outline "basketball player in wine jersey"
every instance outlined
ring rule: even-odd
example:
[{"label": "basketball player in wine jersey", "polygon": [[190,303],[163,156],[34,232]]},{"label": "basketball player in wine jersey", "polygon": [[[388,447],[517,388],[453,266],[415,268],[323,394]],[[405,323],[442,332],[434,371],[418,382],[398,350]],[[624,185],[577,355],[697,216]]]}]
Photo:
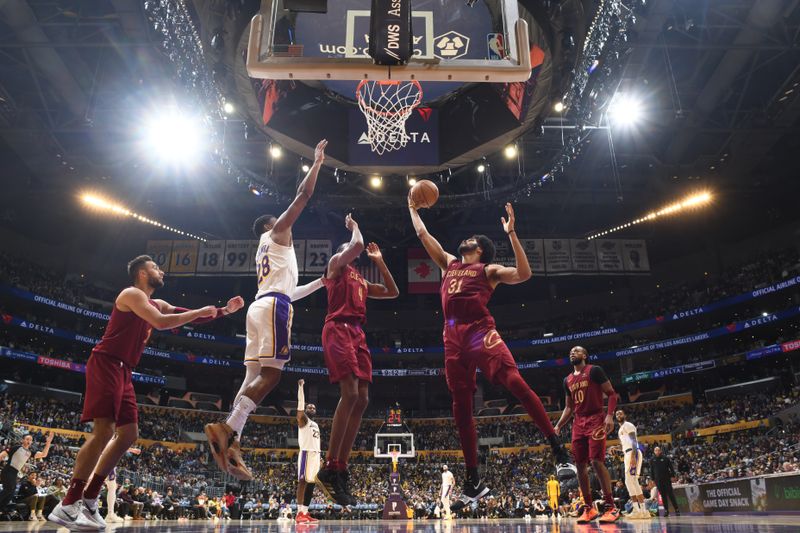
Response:
[{"label": "basketball player in wine jersey", "polygon": [[377,245],[371,242],[367,248],[367,255],[377,266],[386,285],[367,282],[352,264],[364,249],[363,237],[355,220],[348,214],[345,220],[345,227],[352,232],[350,241],[340,246],[329,262],[324,280],[328,293],[328,311],[322,333],[322,340],[325,362],[328,370],[330,382],[339,384],[340,398],[333,419],[325,465],[317,477],[325,493],[341,505],[351,505],[356,503],[350,493],[348,485],[347,467],[351,451],[361,423],[362,416],[367,406],[369,386],[372,381],[372,362],[363,327],[366,322],[366,299],[393,299],[399,295],[399,291]]},{"label": "basketball player in wine jersey", "polygon": [[291,303],[322,287],[322,281],[318,280],[302,287],[297,287],[298,267],[292,239],[292,227],[304,209],[314,192],[327,141],[322,139],[316,147],[314,163],[298,187],[295,199],[277,219],[271,215],[263,215],[254,222],[253,231],[259,242],[256,257],[258,288],[256,299],[248,308],[246,321],[245,378],[233,403],[231,412],[224,423],[206,424],[205,430],[212,454],[221,470],[241,480],[251,480],[253,475],[242,459],[239,438],[249,415],[279,382],[283,367],[290,359],[290,338],[293,309]]},{"label": "basketball player in wine jersey", "polygon": [[313,524],[319,521],[309,515],[309,506],[311,502],[320,465],[321,442],[319,425],[310,418],[316,415],[316,408],[314,404],[305,404],[304,391],[304,380],[300,379],[298,383],[297,417],[298,427],[298,442],[300,450],[298,457],[298,484],[296,496],[297,504],[297,513],[295,518],[296,524]]},{"label": "basketball player in wine jersey", "polygon": [[495,248],[493,242],[485,235],[475,235],[461,242],[459,248],[460,260],[445,251],[437,240],[429,234],[409,194],[409,209],[416,233],[431,258],[444,272],[440,291],[444,317],[445,375],[452,398],[453,415],[458,430],[467,470],[467,479],[460,499],[453,504],[452,509],[457,511],[466,505],[487,495],[490,491],[478,477],[477,435],[473,414],[473,395],[476,388],[476,371],[478,367],[491,383],[505,387],[519,400],[549,443],[557,464],[568,463],[568,457],[539,398],[520,375],[514,358],[495,328],[495,322],[487,307],[488,301],[498,284],[518,284],[530,279],[532,274],[525,252],[514,230],[515,218],[511,203],[505,206],[508,218],[501,218],[502,226],[509,239],[515,255],[516,267],[507,267],[491,263],[494,258]]},{"label": "basketball player in wine jersey", "polygon": [[153,292],[164,285],[162,271],[150,256],[142,255],[132,260],[127,267],[133,286],[123,290],[117,298],[103,337],[93,350],[86,366],[86,386],[81,423],[94,422],[92,433],[78,452],[71,482],[65,497],[50,514],[48,519],[68,528],[87,529],[99,529],[107,527],[98,510],[97,498],[106,478],[138,437],[138,413],[131,373],[138,363],[154,328],[161,330],[175,328],[188,323],[203,323],[237,311],[245,304],[240,296],[231,298],[225,308],[209,306],[194,310],[175,307],[164,301],[151,299]]},{"label": "basketball player in wine jersey", "polygon": [[[600,515],[592,504],[592,497],[588,469],[589,459],[600,483],[606,505],[605,513],[600,517],[600,522],[613,522],[622,517],[614,503],[610,476],[605,464],[607,434],[614,429],[613,415],[617,402],[617,396],[603,369],[596,365],[587,365],[588,353],[584,347],[576,346],[571,349],[569,356],[574,369],[564,380],[564,387],[566,394],[566,403],[565,408],[555,428],[557,432],[574,416],[572,431],[572,453],[577,467],[579,484],[585,504],[582,516],[578,519],[578,523],[588,523]],[[608,397],[607,411],[603,410],[604,395]]]}]

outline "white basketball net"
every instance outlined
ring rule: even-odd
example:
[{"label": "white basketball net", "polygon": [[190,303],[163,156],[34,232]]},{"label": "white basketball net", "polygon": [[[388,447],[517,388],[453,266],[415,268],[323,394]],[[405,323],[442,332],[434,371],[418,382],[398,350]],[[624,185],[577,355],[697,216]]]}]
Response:
[{"label": "white basketball net", "polygon": [[406,121],[422,100],[422,91],[420,85],[417,81],[376,81],[362,80],[357,87],[356,92],[359,107],[366,119],[367,125],[367,135],[372,151],[378,155],[405,147],[410,139],[405,130]]}]

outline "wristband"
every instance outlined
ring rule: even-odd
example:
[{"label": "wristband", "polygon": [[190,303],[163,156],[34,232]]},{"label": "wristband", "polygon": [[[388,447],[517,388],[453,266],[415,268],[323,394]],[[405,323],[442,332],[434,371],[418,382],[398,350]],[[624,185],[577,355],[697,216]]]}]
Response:
[{"label": "wristband", "polygon": [[515,230],[512,230],[510,231],[506,234],[510,236],[513,233],[515,233]]}]

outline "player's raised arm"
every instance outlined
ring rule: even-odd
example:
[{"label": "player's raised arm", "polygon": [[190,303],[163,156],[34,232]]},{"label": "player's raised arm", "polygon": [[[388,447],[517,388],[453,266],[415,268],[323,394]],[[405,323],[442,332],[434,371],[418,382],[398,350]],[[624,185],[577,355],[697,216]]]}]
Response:
[{"label": "player's raised arm", "polygon": [[[225,307],[217,308],[214,316],[210,317],[201,317],[190,322],[193,324],[203,324],[234,313],[244,307],[244,299],[240,296],[235,296],[228,301]],[[183,313],[191,310],[190,309],[172,305],[165,301],[160,299],[154,300],[159,306],[162,313],[167,314]]]},{"label": "player's raised arm", "polygon": [[299,300],[306,297],[315,292],[324,286],[322,278],[320,277],[309,283],[301,286],[297,286],[291,295],[292,302]]},{"label": "player's raised arm", "polygon": [[216,306],[207,306],[199,309],[173,314],[165,314],[160,309],[150,304],[146,294],[140,289],[133,287],[128,287],[121,292],[116,301],[116,305],[119,310],[125,312],[132,312],[155,328],[161,330],[173,328],[181,326],[199,318],[208,318],[215,317],[218,313]]},{"label": "player's raised arm", "polygon": [[348,265],[356,259],[364,251],[364,241],[358,225],[349,212],[345,219],[345,227],[352,232],[351,240],[345,245],[343,249],[332,256],[329,262],[327,275],[330,277],[335,276],[342,267]]},{"label": "player's raised arm", "polygon": [[516,234],[515,227],[515,217],[512,205],[508,202],[505,207],[509,218],[501,217],[501,221],[504,230],[509,237],[515,257],[516,267],[507,267],[500,265],[490,265],[487,268],[487,275],[494,286],[501,283],[510,284],[519,284],[531,278],[532,273],[527,256]]},{"label": "player's raised arm", "polygon": [[34,455],[34,459],[43,459],[47,457],[49,453],[54,434],[51,430],[46,435],[46,439],[45,446],[43,450],[38,452]]},{"label": "player's raised arm", "polygon": [[376,243],[372,242],[367,246],[367,255],[377,266],[383,278],[385,284],[368,283],[368,297],[375,299],[392,299],[397,298],[399,294],[399,290],[392,275],[383,259],[381,251]]},{"label": "player's raised arm", "polygon": [[418,212],[411,195],[409,191],[408,202],[409,210],[413,226],[418,237],[432,260],[438,265],[441,270],[446,270],[448,266],[456,257],[446,252],[438,241],[428,231]]},{"label": "player's raised arm", "polygon": [[298,187],[295,199],[286,210],[278,218],[272,230],[271,236],[273,241],[280,245],[289,246],[291,242],[291,229],[294,223],[302,212],[314,192],[319,171],[324,160],[324,151],[328,141],[323,139],[317,145],[315,149],[315,157],[314,162],[303,180]]},{"label": "player's raised arm", "polygon": [[301,428],[307,424],[308,420],[305,414],[304,384],[304,380],[300,379],[298,382],[297,405],[297,411],[296,418],[298,423],[298,427]]}]

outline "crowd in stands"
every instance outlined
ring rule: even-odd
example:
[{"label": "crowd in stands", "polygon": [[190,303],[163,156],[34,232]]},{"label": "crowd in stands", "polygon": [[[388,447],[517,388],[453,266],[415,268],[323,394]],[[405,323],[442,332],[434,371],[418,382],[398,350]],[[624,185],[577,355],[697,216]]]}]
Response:
[{"label": "crowd in stands", "polygon": [[[667,286],[636,295],[636,305],[605,306],[553,318],[531,327],[526,320],[515,324],[501,323],[498,330],[506,340],[541,337],[546,332],[558,334],[591,330],[611,325],[622,324],[660,315],[667,311],[688,309],[776,282],[789,276],[800,273],[800,255],[795,247],[763,254],[726,267],[715,277],[706,276],[678,285]],[[113,291],[93,285],[84,278],[68,277],[33,264],[24,259],[0,252],[0,278],[12,285],[65,302],[107,312],[116,295]],[[393,348],[397,343],[401,346],[435,346],[441,344],[441,330],[432,326],[430,330],[418,328],[394,331],[382,327],[379,332],[367,329],[368,345],[375,347]],[[321,331],[304,329],[299,322],[293,330],[293,343],[319,345],[321,341]],[[212,329],[233,337],[236,332],[233,328],[242,327],[239,322],[217,321],[203,327],[204,331]],[[155,336],[151,344],[165,350],[180,350],[166,338]],[[108,303],[103,309],[86,296]],[[99,324],[100,331],[94,334],[101,334],[103,324]]]}]

